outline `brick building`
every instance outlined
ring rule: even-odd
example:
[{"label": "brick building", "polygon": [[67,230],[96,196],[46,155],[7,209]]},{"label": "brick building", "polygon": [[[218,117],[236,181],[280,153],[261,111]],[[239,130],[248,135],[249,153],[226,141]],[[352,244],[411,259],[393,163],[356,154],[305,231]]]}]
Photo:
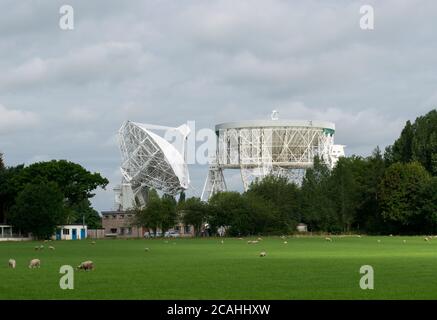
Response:
[{"label": "brick building", "polygon": [[[144,237],[145,233],[152,232],[148,228],[138,227],[133,224],[134,220],[134,216],[132,213],[128,213],[124,211],[103,211],[102,214],[102,226],[106,237],[140,238]],[[192,237],[194,234],[194,228],[191,226],[186,226],[181,223],[179,223],[171,230],[179,233],[180,237]],[[160,230],[157,231],[160,233]]]},{"label": "brick building", "polygon": [[133,214],[127,213],[123,211],[103,211],[102,214],[102,226],[105,231],[105,236],[123,237],[130,238],[134,238],[143,237],[144,233],[148,230],[141,227],[137,227],[133,225]]}]

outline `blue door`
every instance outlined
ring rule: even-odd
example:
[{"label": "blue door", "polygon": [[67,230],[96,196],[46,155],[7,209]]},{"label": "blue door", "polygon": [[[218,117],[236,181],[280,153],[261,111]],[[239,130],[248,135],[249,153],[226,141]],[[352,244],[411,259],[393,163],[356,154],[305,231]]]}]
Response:
[{"label": "blue door", "polygon": [[77,240],[77,229],[72,229],[72,240]]},{"label": "blue door", "polygon": [[56,232],[56,240],[61,240],[61,229],[57,229]]},{"label": "blue door", "polygon": [[81,230],[80,239],[85,239],[86,237],[85,233],[85,229],[82,228]]}]

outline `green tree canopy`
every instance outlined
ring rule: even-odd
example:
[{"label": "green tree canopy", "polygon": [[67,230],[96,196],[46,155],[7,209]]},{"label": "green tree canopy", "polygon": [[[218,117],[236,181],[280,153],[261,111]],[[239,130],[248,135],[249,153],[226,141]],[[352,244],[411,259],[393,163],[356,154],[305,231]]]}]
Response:
[{"label": "green tree canopy", "polygon": [[404,229],[409,226],[411,232],[416,226],[416,222],[421,220],[419,216],[420,212],[419,206],[420,202],[420,194],[426,184],[429,183],[430,175],[421,164],[417,162],[404,164],[402,163],[396,163],[390,166],[386,171],[380,185],[380,200],[382,212],[382,216],[386,221],[394,223]]},{"label": "green tree canopy", "polygon": [[200,200],[201,199],[196,197],[192,197],[187,199],[182,203],[180,204],[179,208],[181,215],[182,220],[185,225],[193,225],[195,233],[197,236],[201,233],[202,226],[208,219],[208,204]]},{"label": "green tree canopy", "polygon": [[46,183],[32,184],[27,184],[18,195],[15,204],[12,208],[10,214],[10,222],[17,228],[26,233],[31,232],[37,239],[46,239],[52,236],[55,232],[57,225],[65,223],[65,212],[63,204],[64,198],[63,194],[56,183],[51,182]]},{"label": "green tree canopy", "polygon": [[428,172],[434,175],[437,175],[437,110],[434,109],[425,115],[417,118],[413,124],[408,120],[399,137],[394,144],[386,149],[385,158],[391,164],[398,162],[407,163],[412,161],[416,161],[422,164]]},{"label": "green tree canopy", "polygon": [[296,225],[300,222],[301,216],[299,212],[298,203],[299,190],[297,186],[289,181],[286,177],[270,175],[261,180],[257,180],[250,185],[247,194],[252,195],[249,199],[255,200],[255,198],[261,198],[269,203],[271,207],[277,208],[271,213],[275,213],[276,228],[284,232],[294,230]]},{"label": "green tree canopy", "polygon": [[105,188],[109,181],[98,173],[92,173],[83,168],[81,165],[64,160],[51,160],[53,161],[35,163],[23,168],[18,175],[15,175],[12,183],[16,190],[20,190],[26,184],[31,183],[49,181],[57,183],[65,198],[68,204],[77,204],[84,200],[94,196],[93,191],[99,187]]}]

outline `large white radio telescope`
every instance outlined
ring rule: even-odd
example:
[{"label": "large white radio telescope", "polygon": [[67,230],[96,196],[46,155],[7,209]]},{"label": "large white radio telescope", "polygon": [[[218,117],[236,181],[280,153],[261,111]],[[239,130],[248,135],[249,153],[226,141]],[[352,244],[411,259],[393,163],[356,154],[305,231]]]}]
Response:
[{"label": "large white radio telescope", "polygon": [[[120,168],[123,178],[122,184],[116,199],[119,203],[121,209],[128,209],[136,204],[145,205],[147,198],[147,192],[148,188],[153,188],[161,191],[167,194],[175,195],[188,188],[190,181],[185,155],[186,149],[186,141],[190,131],[186,124],[176,128],[152,125],[126,121],[120,129],[118,135],[119,145],[122,157],[122,164]],[[171,131],[182,137],[182,150],[179,150],[165,139],[152,131],[158,130]]]},{"label": "large white radio telescope", "polygon": [[279,120],[275,110],[272,114],[272,120],[259,120],[223,123],[216,125],[215,129],[217,140],[217,145],[215,158],[210,165],[208,174],[202,194],[202,199],[207,199],[216,192],[223,191],[227,189],[223,173],[224,169],[240,169],[244,190],[247,190],[251,182],[258,178],[261,179],[271,174],[284,176],[297,183],[301,182],[306,169],[313,167],[314,156],[319,156],[330,168],[334,167],[339,157],[344,156],[344,146],[334,144],[335,123],[320,121],[301,121]]}]

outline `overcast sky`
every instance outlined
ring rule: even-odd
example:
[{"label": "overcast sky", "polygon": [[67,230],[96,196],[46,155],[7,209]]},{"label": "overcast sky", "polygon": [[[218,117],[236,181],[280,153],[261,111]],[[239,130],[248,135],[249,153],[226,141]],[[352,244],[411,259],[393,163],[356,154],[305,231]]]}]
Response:
[{"label": "overcast sky", "polygon": [[[346,154],[368,155],[376,145],[384,147],[397,137],[406,120],[413,119],[436,107],[437,101],[437,2],[406,0],[378,1],[284,1],[278,0],[160,1],[72,1],[0,0],[0,148],[8,165],[54,159],[66,159],[79,163],[91,171],[99,171],[111,181],[106,191],[98,191],[93,203],[98,210],[111,209],[113,205],[112,187],[121,180],[119,172],[120,156],[114,135],[124,120],[175,126],[195,119],[197,128],[212,127],[217,123],[236,120],[267,119],[273,109],[279,110],[280,119],[305,119],[333,121],[336,125],[336,143],[347,145]],[[375,15],[375,30],[360,30],[360,5],[373,4]],[[66,31],[59,28],[59,9],[64,3],[74,7],[74,30]],[[190,166],[192,185],[191,194],[200,194],[207,171],[206,166]],[[229,178],[231,187],[238,187],[238,173],[234,172]]]}]

